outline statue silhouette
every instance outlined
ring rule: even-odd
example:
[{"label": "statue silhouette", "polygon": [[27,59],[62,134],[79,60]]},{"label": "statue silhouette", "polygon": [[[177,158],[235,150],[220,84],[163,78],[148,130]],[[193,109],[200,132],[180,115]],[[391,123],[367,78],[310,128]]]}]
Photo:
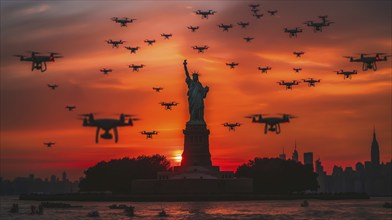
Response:
[{"label": "statue silhouette", "polygon": [[184,60],[184,68],[186,76],[186,82],[188,86],[188,92],[187,92],[189,107],[190,119],[187,123],[196,124],[205,124],[204,117],[204,98],[206,98],[206,96],[209,90],[209,86],[203,87],[202,85],[198,79],[198,74],[193,72],[191,80],[187,67],[187,60]]}]

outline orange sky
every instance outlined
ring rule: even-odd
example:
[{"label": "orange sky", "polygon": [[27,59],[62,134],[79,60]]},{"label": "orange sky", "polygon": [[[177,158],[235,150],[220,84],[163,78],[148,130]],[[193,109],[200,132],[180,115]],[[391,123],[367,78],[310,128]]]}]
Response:
[{"label": "orange sky", "polygon": [[[252,17],[248,5],[253,2],[225,1],[93,2],[84,1],[38,2],[23,2],[1,1],[1,143],[1,176],[8,178],[34,173],[38,176],[46,177],[53,173],[58,175],[65,169],[74,180],[80,177],[85,169],[99,161],[128,156],[148,155],[157,153],[165,155],[176,165],[174,157],[182,153],[183,139],[182,131],[188,118],[185,76],[182,65],[183,59],[187,58],[190,71],[199,71],[202,84],[211,88],[205,101],[205,116],[210,132],[210,148],[213,164],[221,166],[221,170],[233,170],[240,164],[255,157],[276,157],[285,146],[285,151],[290,157],[296,140],[301,162],[304,152],[313,151],[316,160],[319,156],[328,172],[334,165],[355,166],[355,162],[369,160],[373,126],[376,126],[382,162],[391,161],[391,61],[378,63],[379,70],[362,72],[360,64],[348,62],[343,56],[365,53],[383,52],[391,54],[391,1],[312,2],[308,1],[284,2],[259,2],[264,17],[259,20]],[[115,117],[119,113],[136,113],[141,120],[134,127],[119,128],[120,143],[101,139],[99,145],[94,142],[95,129],[82,127],[77,114],[98,112],[97,117]],[[253,124],[243,116],[255,113],[290,113],[300,117],[287,124],[282,124],[282,133],[264,135],[261,124]],[[48,64],[48,72],[30,72],[30,64],[18,61],[14,54],[23,54],[29,50],[60,52],[65,57]],[[275,82],[282,80],[302,79],[307,77],[320,78],[322,82],[312,89],[301,83],[291,91],[287,91]],[[301,23],[327,14],[334,23],[321,33],[315,33]],[[136,54],[131,54],[123,48],[113,49],[103,41],[110,38],[126,40],[125,45],[142,47]],[[227,33],[216,27],[221,23],[235,23],[249,20],[250,26],[244,30],[237,25]],[[109,19],[114,16],[138,19],[126,28],[122,28]],[[283,27],[297,27],[305,29],[297,38],[291,39],[283,31]],[[202,19],[192,12],[198,9],[212,9],[218,12],[208,19]],[[359,74],[348,80],[332,71],[359,69]],[[158,103],[163,101],[175,101],[181,103],[171,111],[166,111]],[[232,133],[222,126],[223,122],[239,122],[244,124]],[[139,133],[143,130],[156,130],[160,133],[150,141]],[[207,45],[211,48],[201,55],[190,48],[195,45]],[[133,72],[127,67],[131,64],[146,64],[140,72]],[[257,66],[272,66],[268,74],[260,74]],[[224,64],[231,61],[238,62],[239,66],[233,71]],[[52,91],[45,85],[49,83],[56,83],[60,85],[57,91]],[[57,144],[49,150],[41,143],[53,140]],[[106,76],[97,70],[105,67],[115,70]],[[76,112],[66,112],[64,105],[77,105]],[[303,58],[297,58],[291,53],[295,50],[305,51]],[[157,39],[155,46],[146,46],[144,39]],[[201,26],[194,34],[186,29],[188,25]],[[164,41],[160,33],[173,33],[173,38]],[[161,86],[165,89],[159,93],[152,91],[152,86]],[[269,16],[266,10],[278,9],[277,16]],[[246,43],[242,38],[248,36],[256,38],[252,43]],[[292,67],[302,67],[301,73],[294,73]]]}]

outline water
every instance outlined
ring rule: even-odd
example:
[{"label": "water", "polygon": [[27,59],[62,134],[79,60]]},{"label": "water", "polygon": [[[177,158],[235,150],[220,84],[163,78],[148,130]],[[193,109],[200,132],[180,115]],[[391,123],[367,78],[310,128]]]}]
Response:
[{"label": "water", "polygon": [[[13,219],[34,219],[45,220],[62,219],[66,220],[85,219],[187,219],[198,219],[202,220],[207,219],[279,219],[283,220],[296,219],[388,219],[392,219],[392,209],[386,209],[381,206],[386,202],[391,202],[392,198],[374,198],[367,200],[339,200],[331,201],[309,200],[309,207],[299,207],[303,200],[279,201],[241,201],[219,202],[134,202],[130,203],[118,202],[134,206],[136,216],[131,218],[124,215],[123,210],[112,210],[107,207],[117,202],[65,202],[74,205],[82,205],[84,208],[58,209],[44,209],[44,215],[30,215],[30,205],[38,206],[39,202],[35,201],[19,201],[17,197],[0,197],[0,220]],[[19,213],[15,214],[8,212],[14,202],[19,204]],[[100,218],[89,218],[86,214],[94,210],[98,210],[100,214]],[[163,207],[169,216],[168,218],[158,217],[158,213]]]}]

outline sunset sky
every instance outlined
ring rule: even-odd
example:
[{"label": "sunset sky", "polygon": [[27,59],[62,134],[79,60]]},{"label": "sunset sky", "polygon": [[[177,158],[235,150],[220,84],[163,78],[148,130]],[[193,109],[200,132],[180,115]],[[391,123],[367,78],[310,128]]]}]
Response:
[{"label": "sunset sky", "polygon": [[[205,102],[205,118],[210,132],[210,148],[213,164],[221,166],[221,170],[234,170],[239,165],[255,157],[275,157],[282,152],[282,147],[290,158],[296,141],[301,161],[305,152],[314,152],[314,159],[320,158],[328,173],[334,165],[354,167],[356,162],[370,161],[370,148],[374,125],[380,147],[380,159],[384,162],[391,161],[392,133],[392,117],[391,62],[378,62],[378,71],[361,71],[361,63],[350,63],[344,56],[356,56],[360,53],[392,52],[391,1],[156,1],[1,1],[1,75],[1,87],[0,176],[8,179],[33,173],[42,178],[66,171],[72,179],[78,179],[87,168],[102,160],[142,155],[163,154],[176,166],[180,163],[174,158],[183,152],[183,130],[188,119],[187,90],[182,62],[187,58],[189,71],[199,71],[201,84],[211,87]],[[83,127],[77,114],[97,112],[96,118],[117,118],[119,113],[136,114],[141,120],[132,127],[119,128],[120,143],[102,139],[95,144],[95,129]],[[273,133],[263,134],[263,125],[253,123],[243,116],[258,113],[289,113],[299,117],[281,126],[283,132],[278,135]],[[30,50],[61,53],[64,57],[48,64],[47,72],[32,71],[30,62],[20,62],[15,54],[27,54]],[[322,80],[314,88],[302,83],[289,91],[275,82],[282,80],[299,80],[310,77]],[[333,24],[317,33],[302,23],[309,20],[317,21],[319,15],[328,15]],[[109,19],[114,16],[138,19],[126,27],[122,27]],[[249,7],[250,3],[259,3],[263,16],[260,20],[253,17]],[[292,39],[282,30],[286,27],[290,28],[301,27],[305,31]],[[359,71],[351,80],[333,72],[341,69]],[[193,12],[199,10],[216,10],[216,14],[204,20]],[[106,43],[108,39],[128,41],[116,50]],[[174,101],[180,104],[167,112],[158,102]],[[226,122],[238,122],[243,125],[232,132],[221,125]],[[149,140],[139,133],[144,130],[155,130],[160,133]],[[190,48],[195,45],[206,45],[210,47],[204,54]],[[127,67],[131,64],[146,64],[139,72],[133,72]],[[230,31],[224,32],[216,26],[222,23],[235,25]],[[131,54],[122,46],[141,46],[137,54]],[[269,66],[273,69],[261,75],[258,66]],[[232,61],[240,63],[234,70],[224,64]],[[98,70],[106,67],[114,70],[105,76]],[[156,39],[156,44],[147,47],[144,39]],[[301,59],[293,56],[292,51],[305,51]],[[60,86],[55,92],[46,86],[54,82]],[[65,105],[77,105],[76,111],[70,112],[65,109]],[[201,27],[194,34],[186,28],[191,25]],[[236,24],[241,21],[250,22],[249,26],[243,29]],[[173,38],[163,40],[162,33],[173,33]],[[49,141],[57,142],[51,149],[42,144]],[[247,44],[242,38],[248,36],[256,38]],[[159,94],[151,87],[165,87]],[[275,10],[279,12],[273,17],[266,10]],[[294,66],[303,68],[298,74],[293,71]]]}]

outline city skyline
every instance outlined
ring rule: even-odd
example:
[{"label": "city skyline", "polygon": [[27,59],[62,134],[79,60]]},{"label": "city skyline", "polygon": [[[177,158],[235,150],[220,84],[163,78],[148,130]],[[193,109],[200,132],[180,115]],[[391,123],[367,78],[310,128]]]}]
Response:
[{"label": "city skyline", "polygon": [[[182,67],[182,60],[187,58],[190,71],[199,71],[202,83],[211,87],[206,102],[205,116],[210,132],[210,148],[213,164],[220,166],[222,170],[233,170],[239,165],[255,157],[275,157],[281,152],[283,145],[290,156],[296,142],[298,152],[313,152],[316,160],[319,155],[328,174],[334,165],[353,166],[356,162],[369,160],[371,132],[375,124],[380,146],[380,161],[389,162],[391,158],[391,62],[380,62],[377,71],[361,71],[361,64],[348,62],[343,56],[353,56],[359,53],[390,52],[391,3],[387,1],[363,2],[315,2],[302,1],[288,5],[283,2],[260,2],[263,11],[277,9],[278,13],[273,17],[265,13],[263,18],[257,19],[252,16],[247,2],[175,2],[168,3],[122,2],[115,6],[108,3],[43,2],[19,3],[6,1],[1,4],[1,165],[1,176],[8,178],[34,173],[43,177],[59,170],[66,170],[72,180],[82,176],[84,170],[102,160],[159,153],[168,157],[173,165],[178,165],[184,142],[182,131],[188,117],[185,79]],[[111,140],[103,140],[97,145],[94,141],[94,130],[82,127],[77,114],[99,112],[99,117],[116,117],[117,112],[135,114],[143,120],[136,121],[134,127],[119,129],[120,139],[117,145]],[[263,134],[263,125],[253,124],[243,116],[257,113],[290,113],[299,117],[282,126],[282,134]],[[65,57],[48,64],[47,72],[30,71],[30,66],[11,55],[24,54],[26,50],[52,51],[60,53]],[[288,91],[275,83],[280,80],[302,79],[309,77],[323,79],[312,89],[303,83]],[[305,20],[314,20],[320,15],[328,15],[334,23],[319,34],[302,24]],[[124,46],[141,46],[140,50],[134,55],[122,47],[114,49],[103,41],[121,39],[127,41]],[[216,27],[222,23],[235,23],[249,20],[250,25],[243,29],[237,25],[227,33]],[[283,31],[283,27],[301,26],[305,31],[292,40]],[[136,18],[135,22],[123,28],[109,19],[114,16]],[[212,9],[218,12],[205,20],[192,12],[198,9]],[[341,69],[348,70],[356,69],[359,73],[349,80],[333,72]],[[235,132],[229,132],[221,123],[238,121],[242,124]],[[203,55],[192,50],[191,46],[204,44],[211,46]],[[167,112],[158,102],[175,101],[180,104]],[[156,130],[160,133],[150,140],[139,133],[143,130]],[[146,64],[139,72],[132,72],[127,66],[133,64]],[[259,72],[257,66],[272,66],[266,75]],[[54,92],[47,87],[47,83],[56,83],[60,86]],[[157,39],[156,45],[146,46],[144,39]],[[114,72],[104,75],[98,71],[102,68],[112,68]],[[231,70],[224,64],[232,61],[240,64]],[[190,25],[197,25],[201,28],[194,33],[186,28]],[[161,37],[161,33],[172,33],[173,37],[166,41]],[[292,51],[306,51],[301,58],[294,57]],[[57,142],[50,150],[42,144],[49,141]],[[242,40],[244,36],[256,37],[250,44]],[[67,105],[77,105],[73,113],[63,108]],[[158,93],[152,90],[155,85],[165,87]],[[303,67],[301,73],[294,73],[293,67]],[[353,8],[349,11],[340,11],[339,8]]]}]

